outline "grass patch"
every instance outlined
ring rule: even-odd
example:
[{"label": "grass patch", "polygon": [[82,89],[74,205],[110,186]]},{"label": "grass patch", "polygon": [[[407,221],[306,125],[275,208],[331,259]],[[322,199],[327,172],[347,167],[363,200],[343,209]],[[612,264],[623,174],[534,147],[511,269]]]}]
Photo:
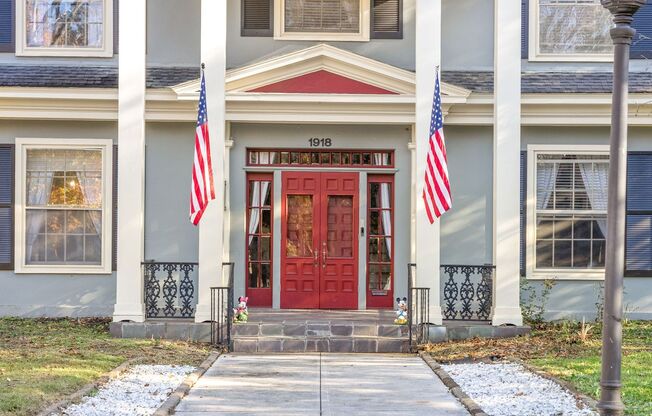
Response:
[{"label": "grass patch", "polygon": [[[546,324],[536,327],[529,336],[518,338],[489,340],[479,339],[428,345],[427,349],[438,361],[451,361],[465,359],[485,359],[519,358],[556,377],[572,383],[580,391],[594,398],[599,399],[599,386],[601,359],[601,329],[599,325],[592,329],[584,339],[581,334],[581,324],[566,322],[555,324]],[[652,322],[642,321],[629,321],[624,324],[623,363],[622,371],[624,388],[623,397],[626,407],[626,414],[634,416],[652,415]]]},{"label": "grass patch", "polygon": [[137,339],[118,339],[111,337],[108,331],[108,320],[98,319],[75,320],[63,319],[28,319],[0,318],[0,415],[31,415],[74,392],[129,359],[134,358],[143,363],[199,365],[211,350],[207,345],[193,343]]}]

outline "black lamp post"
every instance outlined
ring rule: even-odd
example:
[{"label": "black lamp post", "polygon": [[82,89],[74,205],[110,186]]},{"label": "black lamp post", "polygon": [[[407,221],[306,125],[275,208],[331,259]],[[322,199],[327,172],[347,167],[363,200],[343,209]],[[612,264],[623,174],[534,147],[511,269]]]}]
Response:
[{"label": "black lamp post", "polygon": [[625,247],[627,138],[628,108],[628,79],[630,48],[635,31],[631,26],[633,16],[639,8],[645,4],[645,0],[601,0],[602,5],[610,11],[614,18],[615,27],[611,29],[611,35],[614,45],[614,55],[612,117],[610,143],[609,190],[608,195],[606,253],[604,311],[601,386],[601,395],[598,407],[601,415],[624,415],[624,406],[621,396],[621,362],[624,270]]}]

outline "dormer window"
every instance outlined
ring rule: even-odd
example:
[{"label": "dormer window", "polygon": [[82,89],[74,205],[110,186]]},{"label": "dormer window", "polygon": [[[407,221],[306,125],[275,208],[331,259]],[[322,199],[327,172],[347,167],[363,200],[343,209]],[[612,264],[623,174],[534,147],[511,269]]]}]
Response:
[{"label": "dormer window", "polygon": [[530,58],[534,60],[553,61],[607,61],[612,59],[613,51],[613,46],[609,31],[613,25],[610,12],[602,6],[600,0],[530,0]]},{"label": "dormer window", "polygon": [[16,23],[17,43],[16,54],[24,56],[85,56],[108,57],[112,56],[112,1],[108,0],[21,0],[17,2],[16,17]]},{"label": "dormer window", "polygon": [[321,40],[352,40],[364,41],[369,39],[370,0],[276,0],[275,4],[278,17],[276,21],[274,37],[281,39]]}]

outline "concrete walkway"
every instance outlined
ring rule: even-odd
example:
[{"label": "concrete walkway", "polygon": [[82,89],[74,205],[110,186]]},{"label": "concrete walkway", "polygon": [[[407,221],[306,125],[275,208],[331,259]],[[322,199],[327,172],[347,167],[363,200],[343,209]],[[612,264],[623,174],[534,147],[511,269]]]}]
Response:
[{"label": "concrete walkway", "polygon": [[419,357],[405,355],[325,354],[304,354],[300,355],[222,355],[196,384],[178,406],[175,413],[182,416],[235,415],[285,415],[289,416],[302,415],[461,415],[469,416],[467,412]]}]

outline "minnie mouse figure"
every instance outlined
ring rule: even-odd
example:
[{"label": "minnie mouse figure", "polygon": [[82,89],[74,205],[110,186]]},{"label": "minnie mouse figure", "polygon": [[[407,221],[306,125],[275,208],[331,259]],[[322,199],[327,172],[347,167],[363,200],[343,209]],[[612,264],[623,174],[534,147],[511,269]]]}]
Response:
[{"label": "minnie mouse figure", "polygon": [[248,297],[238,297],[238,303],[237,308],[234,308],[234,322],[239,323],[246,323],[248,320],[248,309],[247,307]]}]

